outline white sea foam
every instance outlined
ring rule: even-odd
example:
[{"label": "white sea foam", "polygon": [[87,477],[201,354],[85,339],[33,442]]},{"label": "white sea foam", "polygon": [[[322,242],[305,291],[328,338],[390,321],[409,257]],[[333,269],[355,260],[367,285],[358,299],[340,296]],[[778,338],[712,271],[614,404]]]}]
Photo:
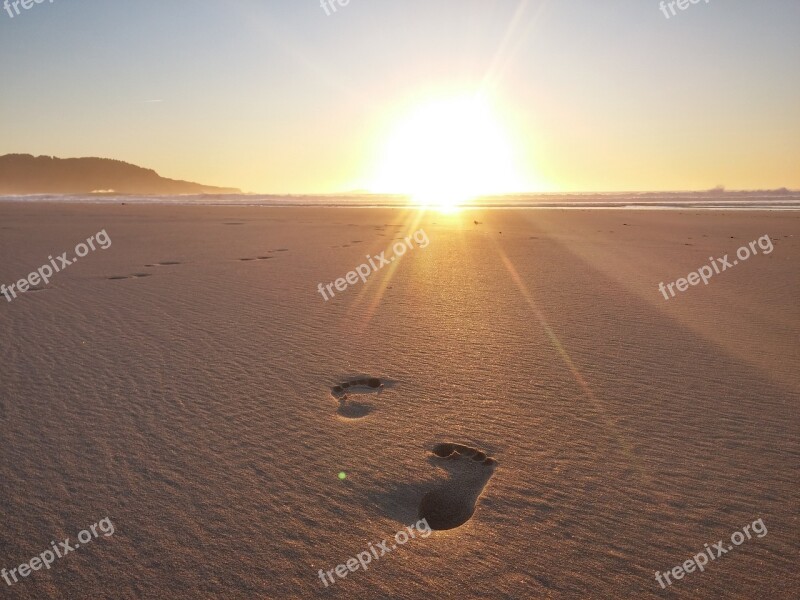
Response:
[{"label": "white sea foam", "polygon": [[[481,197],[469,202],[466,206],[492,208],[632,209],[681,210],[800,210],[800,191],[783,190],[743,192],[714,190],[702,192],[557,193],[523,194]],[[61,195],[32,195],[0,196],[0,201],[41,202],[59,202],[101,204],[127,203],[134,204],[266,206],[394,207],[415,206],[408,196],[369,194],[314,195],[216,194],[194,195],[121,195],[113,194]]]}]

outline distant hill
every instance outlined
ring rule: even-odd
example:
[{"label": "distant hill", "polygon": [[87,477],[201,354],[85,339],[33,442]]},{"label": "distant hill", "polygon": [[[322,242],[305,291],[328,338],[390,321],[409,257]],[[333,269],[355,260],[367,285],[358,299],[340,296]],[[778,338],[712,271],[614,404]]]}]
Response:
[{"label": "distant hill", "polygon": [[75,158],[63,159],[47,156],[35,156],[24,154],[9,154],[0,157],[0,194],[85,194],[111,191],[121,194],[211,194],[242,193],[239,189],[208,186],[195,183],[164,178],[154,171],[116,160],[100,158]]}]

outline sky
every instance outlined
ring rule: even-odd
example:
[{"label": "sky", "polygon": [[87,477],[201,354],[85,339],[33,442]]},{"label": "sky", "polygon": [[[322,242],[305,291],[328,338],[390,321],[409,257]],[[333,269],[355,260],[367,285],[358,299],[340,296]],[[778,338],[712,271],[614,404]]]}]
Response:
[{"label": "sky", "polygon": [[796,0],[702,0],[666,17],[657,0],[357,0],[325,10],[317,0],[46,0],[12,16],[0,9],[0,153],[110,157],[157,170],[162,176],[264,193],[437,192],[452,185],[461,192],[688,190],[725,186],[730,189],[800,188],[800,2]]}]

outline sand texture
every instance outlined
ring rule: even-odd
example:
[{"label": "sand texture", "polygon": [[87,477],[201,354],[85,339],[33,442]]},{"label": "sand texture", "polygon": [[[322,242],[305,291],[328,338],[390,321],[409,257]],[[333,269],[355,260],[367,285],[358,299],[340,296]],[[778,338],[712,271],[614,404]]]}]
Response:
[{"label": "sand texture", "polygon": [[[706,598],[791,599],[800,591],[800,277],[800,212],[474,210],[448,214],[412,210],[0,203],[0,283],[10,284],[102,229],[113,244],[78,260],[41,289],[0,305],[3,342],[0,352],[0,568],[11,569],[106,516],[116,529],[9,587],[0,579],[0,598],[42,599],[361,599]],[[767,233],[775,244],[772,254],[759,254],[666,302],[657,288]],[[420,511],[442,529],[410,541],[326,588],[318,576],[419,520]],[[326,302],[316,291],[420,228],[430,241]],[[654,578],[761,517],[769,534],[751,539],[663,591]]]}]

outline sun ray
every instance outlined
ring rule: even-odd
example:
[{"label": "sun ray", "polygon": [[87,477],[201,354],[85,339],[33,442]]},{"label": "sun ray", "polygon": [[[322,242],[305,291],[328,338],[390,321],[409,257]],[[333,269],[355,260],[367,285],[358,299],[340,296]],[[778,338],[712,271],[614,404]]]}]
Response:
[{"label": "sun ray", "polygon": [[596,413],[603,421],[604,426],[612,433],[619,447],[631,462],[641,480],[651,483],[646,469],[630,444],[614,423],[603,404],[595,395],[544,315],[513,264],[501,247],[495,242],[496,249],[505,267],[522,296],[533,312],[533,314],[562,360],[569,370],[578,385],[591,404]]},{"label": "sun ray", "polygon": [[[403,261],[402,259],[393,262],[381,271],[373,274],[375,288],[371,290],[369,285],[364,285],[353,304],[349,313],[351,317],[355,311],[363,302],[368,301],[358,333],[363,333],[371,321],[396,271]],[[404,219],[405,210],[400,212],[393,226],[396,226],[399,221],[403,221],[402,226],[406,235],[411,235],[418,227],[426,213],[425,209],[408,212],[408,218]]]}]

